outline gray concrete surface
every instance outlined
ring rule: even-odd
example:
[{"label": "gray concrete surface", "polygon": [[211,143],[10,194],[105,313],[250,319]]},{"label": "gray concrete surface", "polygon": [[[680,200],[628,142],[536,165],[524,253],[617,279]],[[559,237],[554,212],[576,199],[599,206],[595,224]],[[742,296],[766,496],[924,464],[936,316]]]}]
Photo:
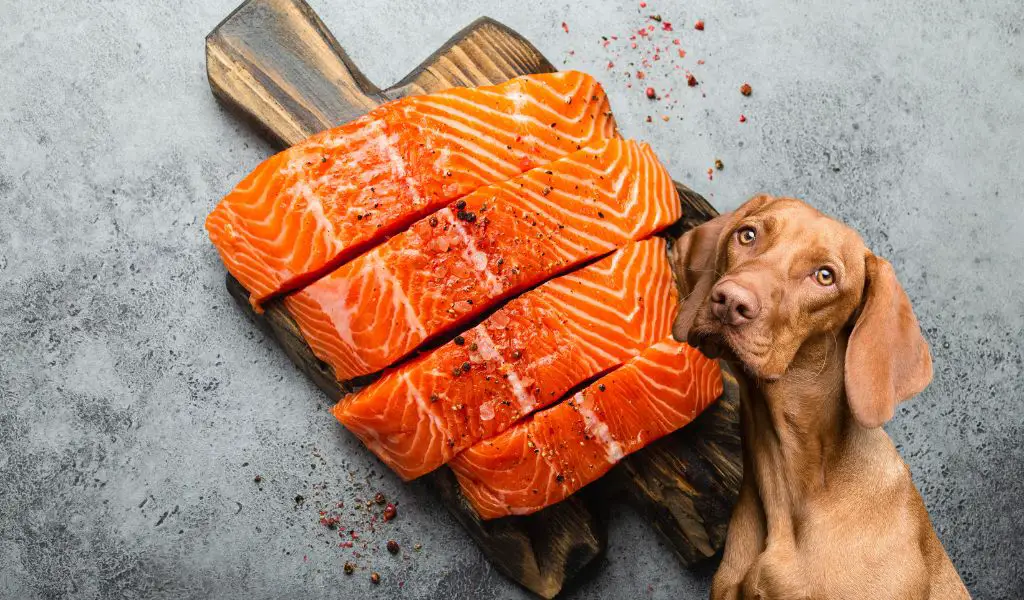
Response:
[{"label": "gray concrete surface", "polygon": [[[202,37],[234,7],[236,0],[7,2],[0,4],[0,596],[8,598],[526,597],[490,567],[440,505],[419,485],[401,485],[326,414],[320,395],[231,303],[223,287],[223,270],[201,227],[215,201],[270,151],[269,146],[214,101],[205,82]],[[650,141],[677,177],[729,210],[757,190],[798,195],[849,222],[894,263],[933,345],[937,378],[924,394],[902,407],[888,429],[901,447],[948,550],[976,598],[1024,598],[1024,397],[1021,387],[1024,294],[1021,190],[1024,186],[1024,3],[1013,0],[812,3],[692,0],[686,3],[651,0],[647,11],[672,22],[701,85],[690,90],[666,57],[651,66],[647,80],[679,102],[667,112],[624,84],[630,53],[604,49],[599,36],[629,32],[646,23],[635,2],[569,1],[311,2],[372,80],[392,83],[470,19],[487,13],[521,31],[558,64],[590,71],[606,80],[624,133]],[[567,598],[700,598],[706,596],[709,574],[684,572],[639,517],[621,508],[613,522],[608,556]],[[370,515],[356,504],[379,490],[399,503],[399,518],[370,532]],[[343,525],[361,534],[352,549],[338,547],[343,538],[316,523],[318,508],[344,501]],[[382,574],[380,587],[370,586],[367,569],[347,578],[339,568],[346,558]],[[397,558],[381,549],[390,537],[404,546]],[[726,164],[711,182],[704,172],[717,157]],[[750,99],[735,91],[744,80],[754,85]],[[692,30],[697,18],[707,21],[704,33]]]}]

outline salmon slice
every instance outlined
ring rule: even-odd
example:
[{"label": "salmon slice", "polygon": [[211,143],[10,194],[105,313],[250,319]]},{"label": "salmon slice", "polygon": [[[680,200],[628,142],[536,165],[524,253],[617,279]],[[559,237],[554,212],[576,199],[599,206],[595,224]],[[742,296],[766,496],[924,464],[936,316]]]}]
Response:
[{"label": "salmon slice", "polygon": [[631,244],[592,265],[550,281],[514,299],[478,325],[439,348],[389,372],[368,387],[341,400],[331,412],[370,449],[405,480],[412,479],[432,471],[478,441],[501,433],[522,417],[553,402],[580,383],[628,360],[669,334],[677,297],[662,238],[656,238]]},{"label": "salmon slice", "polygon": [[648,146],[631,141],[608,140],[510,180],[477,190],[287,298],[284,302],[316,356],[332,367],[339,381],[379,371],[412,352],[426,339],[458,327],[504,299],[566,270],[671,224],[679,218],[682,209],[671,179]]},{"label": "salmon slice", "polygon": [[447,203],[485,185],[502,181],[598,141],[617,136],[606,96],[597,81],[583,73],[570,71],[521,77],[496,86],[453,89],[434,94],[397,100],[379,107],[355,121],[321,133],[264,161],[219,203],[207,219],[206,227],[229,272],[250,292],[253,304],[305,285]]},{"label": "salmon slice", "polygon": [[668,338],[647,349],[638,356],[565,401],[539,412],[497,436],[479,443],[459,455],[449,463],[456,474],[464,494],[482,518],[489,519],[510,515],[529,514],[560,501],[601,476],[625,456],[690,422],[723,392],[719,363],[708,359],[691,347]]}]

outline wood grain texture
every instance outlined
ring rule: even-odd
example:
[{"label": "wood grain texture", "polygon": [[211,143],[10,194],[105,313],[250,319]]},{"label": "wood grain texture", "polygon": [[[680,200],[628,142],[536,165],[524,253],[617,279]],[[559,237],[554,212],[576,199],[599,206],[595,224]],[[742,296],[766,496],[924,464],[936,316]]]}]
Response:
[{"label": "wood grain texture", "polygon": [[[208,76],[212,90],[221,101],[253,122],[281,147],[295,144],[316,132],[352,120],[387,100],[460,86],[495,84],[523,74],[554,71],[553,66],[525,39],[492,19],[479,19],[461,31],[393,87],[382,90],[364,78],[314,12],[301,0],[248,0],[221,23],[206,39]],[[726,524],[738,490],[740,466],[736,404],[728,385],[726,396],[691,425],[627,459],[608,476],[585,491],[531,516],[481,522],[461,495],[451,472],[446,467],[428,476],[431,486],[498,570],[542,597],[553,598],[570,578],[596,559],[606,546],[606,529],[589,498],[618,494],[637,506],[666,538],[685,565],[713,555],[723,544]],[[281,302],[268,302],[262,315],[253,313],[245,289],[229,275],[227,287],[242,309],[274,337],[294,363],[318,385],[333,403],[361,382],[337,382],[327,366],[315,357]],[[670,239],[718,214],[702,197],[677,182],[683,205],[683,218],[666,234]]]},{"label": "wood grain texture", "polygon": [[495,84],[524,74],[554,72],[555,68],[532,44],[507,27],[487,17],[482,17],[463,29],[398,83],[383,92],[390,99],[439,91],[453,87],[473,87]]}]

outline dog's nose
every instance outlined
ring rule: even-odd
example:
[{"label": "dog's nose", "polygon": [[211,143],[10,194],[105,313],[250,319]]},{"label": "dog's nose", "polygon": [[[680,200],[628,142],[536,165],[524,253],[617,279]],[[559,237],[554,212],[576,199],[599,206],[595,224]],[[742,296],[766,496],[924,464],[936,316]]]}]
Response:
[{"label": "dog's nose", "polygon": [[756,296],[752,291],[733,281],[721,281],[713,289],[711,295],[711,310],[715,317],[727,325],[740,325],[748,322],[757,317],[760,311],[760,304]]}]

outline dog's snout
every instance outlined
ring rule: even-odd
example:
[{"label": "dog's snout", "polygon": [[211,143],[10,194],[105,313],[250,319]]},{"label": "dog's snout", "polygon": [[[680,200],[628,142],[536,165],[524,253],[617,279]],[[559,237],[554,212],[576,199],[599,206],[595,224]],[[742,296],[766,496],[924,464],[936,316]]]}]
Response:
[{"label": "dog's snout", "polygon": [[734,281],[721,281],[713,289],[711,295],[711,310],[715,317],[727,325],[740,325],[748,322],[756,318],[760,312],[760,304],[756,295],[747,288]]}]

